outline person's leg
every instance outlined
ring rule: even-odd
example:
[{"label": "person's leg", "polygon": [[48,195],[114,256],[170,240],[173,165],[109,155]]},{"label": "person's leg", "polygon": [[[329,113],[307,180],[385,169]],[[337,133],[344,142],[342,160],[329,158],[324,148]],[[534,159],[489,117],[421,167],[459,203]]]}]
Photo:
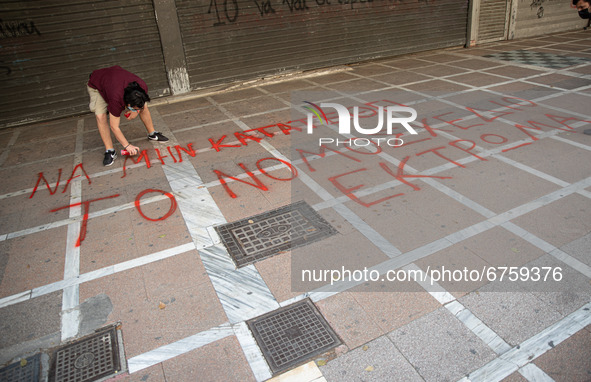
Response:
[{"label": "person's leg", "polygon": [[163,135],[155,130],[150,112],[146,102],[143,109],[139,114],[140,119],[142,120],[148,133],[148,137],[150,140],[163,142],[168,141],[168,138]]},{"label": "person's leg", "polygon": [[148,133],[150,135],[155,131],[151,115],[148,106],[147,102],[144,106],[143,110],[139,113],[139,116],[142,121],[143,122]]},{"label": "person's leg", "polygon": [[108,166],[112,165],[117,155],[114,149],[107,113],[107,104],[97,90],[86,86],[90,97],[89,109],[96,114],[95,115],[98,129],[106,150],[104,154],[103,165]]},{"label": "person's leg", "polygon": [[111,136],[110,128],[108,122],[107,114],[96,114],[96,119],[99,133],[103,142],[105,146],[105,150],[113,150],[114,148]]},{"label": "person's leg", "polygon": [[88,86],[87,85],[87,89],[90,99],[89,108],[91,112],[95,113],[96,120],[99,133],[104,144],[106,150],[112,150],[114,149],[111,136],[110,129],[107,116],[107,104],[102,97],[99,92],[99,91]]}]

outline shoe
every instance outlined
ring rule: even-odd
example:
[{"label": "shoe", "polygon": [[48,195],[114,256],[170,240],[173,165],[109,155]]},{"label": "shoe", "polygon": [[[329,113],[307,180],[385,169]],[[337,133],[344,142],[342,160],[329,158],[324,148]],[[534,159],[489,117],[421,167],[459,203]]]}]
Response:
[{"label": "shoe", "polygon": [[104,157],[103,164],[104,166],[108,166],[112,165],[114,161],[117,156],[115,150],[107,150]]},{"label": "shoe", "polygon": [[160,141],[164,142],[169,140],[168,138],[163,135],[159,132],[154,132],[150,135],[148,135],[148,139],[151,140],[156,141]]}]

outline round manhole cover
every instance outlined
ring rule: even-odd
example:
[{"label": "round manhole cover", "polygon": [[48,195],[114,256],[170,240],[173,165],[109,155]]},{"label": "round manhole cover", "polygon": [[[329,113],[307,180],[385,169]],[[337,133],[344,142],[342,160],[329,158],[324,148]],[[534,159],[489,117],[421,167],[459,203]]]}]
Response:
[{"label": "round manhole cover", "polygon": [[88,367],[93,362],[95,358],[94,354],[90,352],[87,352],[77,357],[74,363],[74,366],[78,369],[80,369]]}]

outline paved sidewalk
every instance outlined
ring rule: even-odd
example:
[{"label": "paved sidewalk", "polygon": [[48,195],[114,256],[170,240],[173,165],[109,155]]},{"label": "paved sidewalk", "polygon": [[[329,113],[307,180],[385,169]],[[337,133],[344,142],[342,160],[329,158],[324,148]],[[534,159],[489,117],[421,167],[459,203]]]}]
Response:
[{"label": "paved sidewalk", "polygon": [[[52,373],[56,346],[113,324],[120,330],[126,366],[122,372],[126,381],[298,381],[591,381],[591,136],[582,133],[591,127],[591,33],[579,31],[480,46],[433,51],[326,70],[223,90],[155,101],[150,107],[156,127],[172,140],[163,144],[148,141],[140,121],[125,122],[122,126],[128,139],[143,150],[138,158],[118,157],[113,167],[102,167],[103,147],[92,114],[0,131],[0,214],[0,363],[4,366],[41,352],[42,378]],[[415,136],[395,122],[393,134],[342,143],[358,133],[339,134],[335,108],[314,106],[327,102],[360,108],[360,124],[367,127],[378,124],[378,107],[402,106],[416,109]],[[308,300],[328,325],[309,335],[312,325],[288,316],[286,326],[266,321],[260,316]],[[289,358],[325,343],[320,352],[289,362]],[[332,329],[337,336],[326,341],[317,334]],[[313,134],[307,134],[308,114],[313,116]],[[259,345],[267,330],[273,344]],[[229,254],[238,250],[239,268]],[[318,144],[319,137],[326,138],[324,151]],[[394,148],[393,136],[405,143]]]}]

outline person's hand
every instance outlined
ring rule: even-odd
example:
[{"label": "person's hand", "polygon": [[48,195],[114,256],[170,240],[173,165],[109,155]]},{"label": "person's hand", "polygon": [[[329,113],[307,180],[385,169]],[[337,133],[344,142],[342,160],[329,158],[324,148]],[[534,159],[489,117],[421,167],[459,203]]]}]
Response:
[{"label": "person's hand", "polygon": [[139,112],[126,112],[125,114],[124,112],[124,116],[127,120],[131,120],[134,119],[139,116]]},{"label": "person's hand", "polygon": [[130,144],[131,145],[128,145],[126,149],[128,152],[130,156],[132,156],[137,155],[140,151],[139,147],[135,146]]}]

